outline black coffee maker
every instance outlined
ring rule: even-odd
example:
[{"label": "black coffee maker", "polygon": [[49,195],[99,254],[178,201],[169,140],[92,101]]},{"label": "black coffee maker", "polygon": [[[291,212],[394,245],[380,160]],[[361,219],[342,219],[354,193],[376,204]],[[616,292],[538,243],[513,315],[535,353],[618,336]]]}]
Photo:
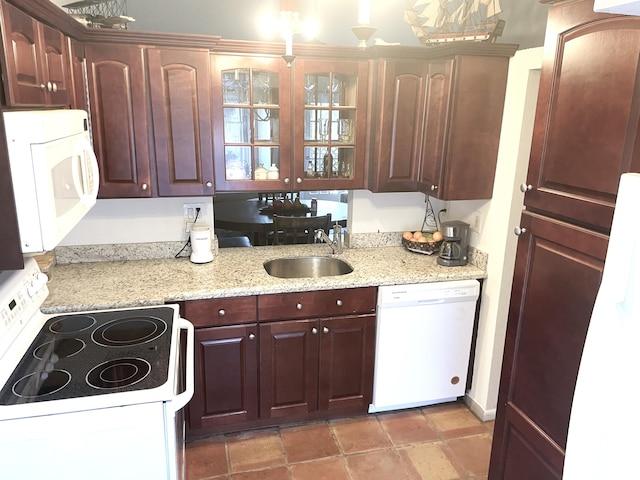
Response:
[{"label": "black coffee maker", "polygon": [[468,245],[469,229],[470,225],[461,221],[451,221],[441,223],[441,231],[443,235],[443,242],[440,247],[439,255],[437,259],[437,264],[445,266],[462,266],[467,264],[468,258]]}]

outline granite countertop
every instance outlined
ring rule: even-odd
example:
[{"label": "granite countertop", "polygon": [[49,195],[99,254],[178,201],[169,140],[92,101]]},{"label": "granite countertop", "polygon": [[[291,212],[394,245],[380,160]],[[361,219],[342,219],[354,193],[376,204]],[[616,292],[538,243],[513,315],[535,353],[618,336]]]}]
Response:
[{"label": "granite countertop", "polygon": [[460,267],[444,267],[436,264],[436,255],[424,255],[410,252],[402,247],[393,246],[387,247],[346,249],[338,256],[353,267],[354,271],[347,275],[318,278],[286,279],[272,277],[263,269],[263,263],[274,258],[312,255],[331,256],[327,245],[299,245],[301,246],[236,248],[221,249],[212,262],[205,264],[193,264],[187,258],[169,259],[133,260],[56,265],[50,269],[49,295],[42,307],[42,312],[51,313],[155,305],[186,300],[342,288],[418,283],[484,278],[487,271],[470,264]]}]

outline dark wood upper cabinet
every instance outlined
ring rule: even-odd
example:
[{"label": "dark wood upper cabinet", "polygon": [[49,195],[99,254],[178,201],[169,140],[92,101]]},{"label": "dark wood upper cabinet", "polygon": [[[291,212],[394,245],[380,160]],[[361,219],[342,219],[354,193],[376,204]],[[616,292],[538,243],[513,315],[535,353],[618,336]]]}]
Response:
[{"label": "dark wood upper cabinet", "polygon": [[100,198],[152,197],[152,189],[149,147],[149,128],[145,71],[144,49],[138,46],[98,44],[85,45],[94,147],[99,164],[100,174],[100,185],[99,194]]},{"label": "dark wood upper cabinet", "polygon": [[155,160],[158,183],[158,195],[166,196],[211,195],[214,189],[212,130],[209,64],[209,54],[208,50],[164,49],[149,48],[147,52],[148,58],[148,73],[153,123],[153,142],[155,146]]},{"label": "dark wood upper cabinet", "polygon": [[416,191],[418,174],[420,165],[424,126],[429,64],[421,60],[387,59],[381,61],[378,77],[378,89],[382,92],[378,106],[380,112],[377,130],[374,136],[376,159],[372,173],[370,187],[376,191]]},{"label": "dark wood upper cabinet", "polygon": [[296,59],[293,78],[293,123],[292,190],[364,189],[366,181],[366,166],[369,88],[368,83],[370,67],[368,60],[333,58],[302,58]]},{"label": "dark wood upper cabinet", "polygon": [[505,96],[509,56],[459,55],[452,58],[434,61],[430,66],[424,141],[424,145],[418,189],[442,200],[458,200],[487,199],[492,197]]},{"label": "dark wood upper cabinet", "polygon": [[69,57],[71,69],[72,93],[73,91],[72,102],[73,108],[88,111],[88,99],[86,93],[85,53],[83,44],[73,39],[69,39]]},{"label": "dark wood upper cabinet", "polygon": [[624,172],[640,170],[640,95],[638,77],[640,42],[640,17],[616,16],[593,13],[592,0],[557,4],[550,10],[527,184],[531,186],[524,199],[527,209],[562,218],[605,232],[610,229],[620,175]]},{"label": "dark wood upper cabinet", "polygon": [[368,187],[373,191],[421,191],[442,200],[488,199],[492,196],[505,95],[509,58],[515,53],[516,45],[489,45],[474,44],[430,49],[423,53],[407,47],[376,48],[379,54],[374,115],[372,116],[374,147]]},{"label": "dark wood upper cabinet", "polygon": [[4,80],[6,103],[11,106],[42,105],[67,106],[71,104],[71,74],[68,53],[67,39],[63,33],[38,21],[14,6],[3,1],[1,4],[2,10],[4,54],[4,63],[7,71]]}]

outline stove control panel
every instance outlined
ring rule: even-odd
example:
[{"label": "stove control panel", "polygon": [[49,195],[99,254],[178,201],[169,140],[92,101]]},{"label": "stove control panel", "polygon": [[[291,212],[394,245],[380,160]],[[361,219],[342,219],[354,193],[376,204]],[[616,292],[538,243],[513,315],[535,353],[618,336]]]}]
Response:
[{"label": "stove control panel", "polygon": [[0,273],[0,359],[32,316],[38,312],[40,307],[48,295],[47,276],[41,272],[34,258],[25,258],[25,266],[24,270],[7,271]]}]

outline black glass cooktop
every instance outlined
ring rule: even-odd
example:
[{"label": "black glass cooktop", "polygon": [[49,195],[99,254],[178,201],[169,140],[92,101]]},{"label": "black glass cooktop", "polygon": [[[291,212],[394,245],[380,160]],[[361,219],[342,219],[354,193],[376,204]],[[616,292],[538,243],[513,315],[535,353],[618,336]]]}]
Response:
[{"label": "black glass cooktop", "polygon": [[155,388],[162,385],[168,380],[172,329],[175,310],[169,307],[151,307],[142,309],[118,310],[57,316],[47,321],[0,392],[0,405],[11,405]]}]

